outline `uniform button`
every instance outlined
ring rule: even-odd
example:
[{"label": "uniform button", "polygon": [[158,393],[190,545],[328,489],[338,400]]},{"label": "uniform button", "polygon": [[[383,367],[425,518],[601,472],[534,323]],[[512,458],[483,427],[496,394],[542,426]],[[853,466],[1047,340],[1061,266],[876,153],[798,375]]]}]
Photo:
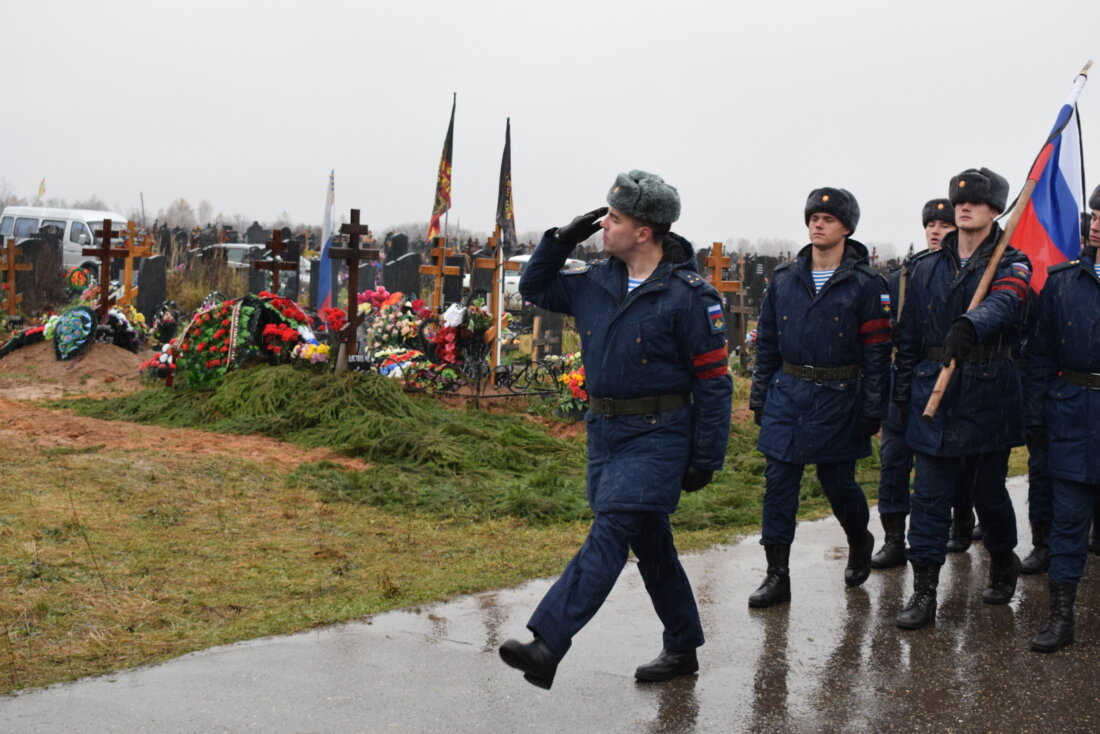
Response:
[{"label": "uniform button", "polygon": [[643,340],[639,337],[640,338],[636,338],[636,343],[639,343],[639,345],[642,341]]},{"label": "uniform button", "polygon": [[788,319],[788,318],[785,314],[782,318],[784,321]]},{"label": "uniform button", "polygon": [[642,359],[640,363],[644,365],[648,364],[648,360],[646,359]]},{"label": "uniform button", "polygon": [[839,322],[839,316],[834,316],[834,322]]},{"label": "uniform button", "polygon": [[586,332],[586,336],[591,336],[592,334],[593,333],[589,330],[587,331]]},{"label": "uniform button", "polygon": [[842,337],[841,338],[844,336],[843,332],[839,332],[841,333],[838,333],[838,337]]},{"label": "uniform button", "polygon": [[1067,326],[1072,326],[1072,321],[1067,321]]}]

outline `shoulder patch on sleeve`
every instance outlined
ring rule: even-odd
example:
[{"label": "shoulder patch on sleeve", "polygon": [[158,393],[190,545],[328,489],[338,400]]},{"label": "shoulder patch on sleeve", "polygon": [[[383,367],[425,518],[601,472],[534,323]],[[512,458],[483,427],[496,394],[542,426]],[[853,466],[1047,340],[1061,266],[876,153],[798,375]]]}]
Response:
[{"label": "shoulder patch on sleeve", "polygon": [[705,279],[697,273],[693,271],[681,268],[675,271],[675,275],[676,275],[693,287],[698,287],[706,283]]},{"label": "shoulder patch on sleeve", "polygon": [[707,315],[710,326],[711,333],[715,334],[724,333],[726,328],[723,310],[720,303],[716,303],[707,307]]},{"label": "shoulder patch on sleeve", "polygon": [[570,269],[565,269],[560,271],[562,275],[569,276],[577,275],[586,273],[593,267],[587,263],[586,265],[580,268]]}]

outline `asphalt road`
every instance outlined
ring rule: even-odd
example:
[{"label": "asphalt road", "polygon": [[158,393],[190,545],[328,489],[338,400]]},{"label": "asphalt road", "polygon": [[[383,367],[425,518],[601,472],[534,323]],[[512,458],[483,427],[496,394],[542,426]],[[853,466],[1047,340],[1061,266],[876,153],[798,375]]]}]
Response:
[{"label": "asphalt road", "polygon": [[[1046,577],[1022,577],[1012,604],[1000,607],[985,606],[979,596],[987,577],[987,555],[980,544],[949,559],[941,575],[939,616],[934,630],[898,631],[893,620],[912,587],[909,569],[878,571],[860,589],[846,589],[842,577],[847,547],[838,523],[831,519],[801,524],[791,555],[793,600],[789,607],[750,611],[746,599],[764,575],[764,554],[756,538],[684,558],[696,592],[708,640],[700,652],[700,674],[663,684],[639,684],[632,670],[660,650],[660,629],[636,570],[629,564],[610,598],[561,663],[552,691],[534,688],[499,660],[496,647],[508,637],[529,638],[523,624],[550,582],[544,579],[519,587],[381,615],[359,622],[203,651],[164,664],[0,698],[0,732],[41,733],[400,732],[1100,732],[1095,673],[1100,655],[1100,621],[1094,557],[1078,594],[1077,643],[1052,656],[1030,652],[1028,642],[1048,616]],[[1020,556],[1030,550],[1024,479],[1010,481],[1021,530]],[[882,537],[873,511],[874,532]]]}]

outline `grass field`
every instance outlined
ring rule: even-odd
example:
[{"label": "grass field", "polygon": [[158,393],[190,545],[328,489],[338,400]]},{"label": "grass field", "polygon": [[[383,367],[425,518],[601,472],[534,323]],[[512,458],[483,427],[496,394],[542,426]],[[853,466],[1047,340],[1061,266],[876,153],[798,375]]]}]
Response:
[{"label": "grass field", "polygon": [[[366,464],[360,470],[335,462],[307,462],[287,471],[276,464],[233,455],[203,456],[158,445],[135,453],[100,444],[68,449],[36,444],[0,446],[0,614],[5,633],[0,653],[0,693],[163,660],[210,646],[343,621],[386,610],[514,584],[559,573],[585,536],[589,516],[583,494],[584,438],[561,438],[552,423],[525,415],[446,409],[436,399],[406,396],[386,381],[354,374],[341,378],[313,376],[286,368],[259,368],[230,374],[216,392],[148,390],[121,398],[67,402],[66,406],[96,416],[238,433],[264,433],[299,446],[333,446]],[[685,497],[674,519],[680,549],[693,550],[731,541],[758,526],[763,493],[763,457],[754,451],[755,425],[735,423],[726,466],[708,489]],[[807,475],[802,490],[801,516],[821,516],[828,508],[815,479]],[[873,498],[878,466],[874,456],[860,463],[859,478]],[[232,444],[232,437],[212,434],[210,440]]]}]

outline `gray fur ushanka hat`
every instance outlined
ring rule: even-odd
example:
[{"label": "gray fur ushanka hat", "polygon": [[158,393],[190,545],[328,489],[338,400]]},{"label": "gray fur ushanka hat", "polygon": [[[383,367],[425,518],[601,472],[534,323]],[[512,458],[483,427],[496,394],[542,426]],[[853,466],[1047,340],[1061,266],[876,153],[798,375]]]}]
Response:
[{"label": "gray fur ushanka hat", "polygon": [[1091,194],[1088,201],[1088,208],[1091,210],[1100,210],[1100,185],[1098,185]]},{"label": "gray fur ushanka hat", "polygon": [[608,205],[636,219],[655,224],[671,224],[679,218],[681,205],[677,189],[666,183],[660,176],[639,170],[633,170],[626,173],[620,173],[607,194]]},{"label": "gray fur ushanka hat", "polygon": [[827,213],[839,219],[849,231],[849,235],[854,234],[860,217],[860,211],[858,203],[853,195],[848,190],[829,187],[814,189],[809,195],[804,210],[805,222],[808,227],[811,215],[815,213]]},{"label": "gray fur ushanka hat", "polygon": [[985,203],[1000,213],[1005,211],[1009,189],[1008,179],[984,167],[980,169],[968,169],[952,178],[949,185],[949,199],[952,206],[962,203]]},{"label": "gray fur ushanka hat", "polygon": [[929,223],[936,220],[945,222],[953,226],[955,225],[954,208],[948,199],[934,199],[927,202],[922,209],[922,226],[927,227]]}]

